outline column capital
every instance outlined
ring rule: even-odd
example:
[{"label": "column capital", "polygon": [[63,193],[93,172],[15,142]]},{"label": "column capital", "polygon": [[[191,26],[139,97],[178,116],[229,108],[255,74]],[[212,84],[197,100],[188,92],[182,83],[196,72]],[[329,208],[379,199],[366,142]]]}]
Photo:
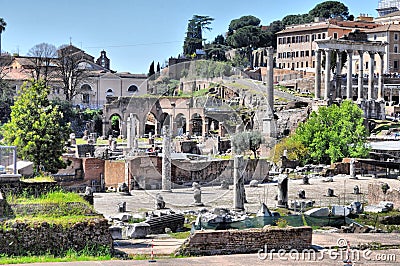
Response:
[{"label": "column capital", "polygon": [[365,51],[363,50],[358,50],[356,51],[360,54],[358,55],[363,55]]},{"label": "column capital", "polygon": [[352,55],[354,51],[351,49],[347,49],[345,50],[347,54],[351,54]]}]

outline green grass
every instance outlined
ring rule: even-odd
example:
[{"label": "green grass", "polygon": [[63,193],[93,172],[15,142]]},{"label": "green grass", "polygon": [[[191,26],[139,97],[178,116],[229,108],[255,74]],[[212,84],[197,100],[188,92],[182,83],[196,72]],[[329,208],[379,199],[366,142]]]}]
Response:
[{"label": "green grass", "polygon": [[24,182],[28,183],[45,182],[55,182],[54,179],[54,177],[50,176],[37,176],[33,178],[21,178],[21,181]]},{"label": "green grass", "polygon": [[68,250],[64,256],[56,256],[49,254],[42,255],[20,256],[9,256],[4,254],[0,254],[0,265],[7,264],[17,264],[34,263],[57,262],[85,261],[98,261],[111,260],[113,259],[110,250],[102,248],[94,250],[89,249],[91,248],[86,248],[83,250],[78,252],[74,250]]},{"label": "green grass", "polygon": [[[52,208],[50,212],[48,210],[44,212],[38,212],[34,214],[23,214],[19,213],[12,219],[10,219],[3,223],[3,229],[6,225],[4,223],[20,221],[30,224],[39,224],[45,221],[50,224],[58,224],[64,226],[64,227],[74,223],[87,221],[94,218],[102,218],[102,215],[88,215],[88,212],[95,213],[92,206],[81,197],[78,194],[70,192],[55,191],[44,194],[37,198],[23,194],[17,197],[11,195],[7,195],[7,202],[10,204],[38,204],[42,206],[51,205],[59,205],[54,209]],[[71,205],[67,203],[80,203],[80,205]]]},{"label": "green grass", "polygon": [[69,192],[56,191],[41,195],[40,197],[36,198],[33,196],[29,196],[22,194],[22,196],[16,197],[9,195],[7,197],[7,202],[10,204],[64,204],[70,202],[80,202],[86,204],[84,205],[89,205],[82,197],[75,193]]},{"label": "green grass", "polygon": [[176,239],[185,239],[189,237],[190,235],[190,231],[185,231],[183,232],[169,233],[169,236]]}]

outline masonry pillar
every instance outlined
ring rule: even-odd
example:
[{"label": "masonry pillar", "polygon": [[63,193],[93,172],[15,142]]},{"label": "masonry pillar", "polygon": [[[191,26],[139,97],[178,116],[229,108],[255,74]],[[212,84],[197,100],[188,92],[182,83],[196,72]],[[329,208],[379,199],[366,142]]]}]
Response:
[{"label": "masonry pillar", "polygon": [[347,50],[347,60],[348,64],[347,73],[347,83],[346,98],[350,100],[352,100],[352,95],[353,91],[352,86],[353,86],[352,79],[352,61],[353,51],[351,50]]},{"label": "masonry pillar", "polygon": [[330,67],[331,55],[331,51],[330,49],[326,49],[325,52],[326,57],[325,62],[325,87],[324,100],[328,100],[330,95],[330,89],[331,91],[330,84],[331,75]]},{"label": "masonry pillar", "polygon": [[363,86],[363,66],[363,55],[364,51],[360,50],[358,51],[359,55],[359,64],[358,81],[358,101],[362,101],[363,99],[362,100],[363,94],[362,96]]},{"label": "masonry pillar", "polygon": [[244,189],[243,170],[244,161],[242,155],[235,155],[234,160],[234,206],[233,206],[236,211],[240,211],[244,210],[244,205],[245,199],[244,197],[245,193]]},{"label": "masonry pillar", "polygon": [[271,137],[276,137],[277,132],[276,131],[276,122],[274,118],[274,100],[273,77],[273,53],[274,49],[272,47],[268,47],[267,49],[266,47],[267,53],[267,106],[268,104],[267,109],[265,114],[263,118],[263,126],[262,131],[266,136]]},{"label": "masonry pillar", "polygon": [[369,62],[369,67],[368,84],[368,100],[373,100],[374,96],[374,61],[375,63],[374,57],[375,53],[373,52],[369,52],[370,59]]},{"label": "masonry pillar", "polygon": [[315,91],[315,100],[319,100],[321,96],[321,50],[317,49],[315,52]]},{"label": "masonry pillar", "polygon": [[380,68],[378,80],[378,100],[383,100],[384,98],[384,86],[383,81],[384,63],[384,53],[380,52],[382,53],[379,53],[380,59]]},{"label": "masonry pillar", "polygon": [[136,119],[134,116],[134,114],[130,113],[128,118],[127,121],[127,148],[131,149],[134,148],[135,138],[136,140]]},{"label": "masonry pillar", "polygon": [[342,59],[342,51],[338,50],[336,52],[336,75],[335,90],[336,98],[342,98],[341,87],[341,77]]},{"label": "masonry pillar", "polygon": [[268,104],[271,112],[273,115],[274,97],[273,78],[273,54],[274,50],[273,47],[268,47],[267,50],[267,55],[268,59],[267,64],[267,94]]},{"label": "masonry pillar", "polygon": [[162,190],[166,192],[171,192],[171,139],[169,127],[168,125],[164,125],[163,128],[163,146],[162,155],[163,153],[162,160]]}]

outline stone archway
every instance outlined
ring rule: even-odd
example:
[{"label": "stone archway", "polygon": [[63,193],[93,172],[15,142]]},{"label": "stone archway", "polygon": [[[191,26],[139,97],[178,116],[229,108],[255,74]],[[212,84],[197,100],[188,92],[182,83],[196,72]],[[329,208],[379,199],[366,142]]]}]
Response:
[{"label": "stone archway", "polygon": [[111,115],[109,120],[111,123],[110,132],[109,130],[108,135],[112,135],[113,137],[117,137],[121,135],[122,129],[122,118],[119,114],[115,113]]},{"label": "stone archway", "polygon": [[203,118],[200,114],[196,113],[192,115],[190,123],[191,126],[190,131],[193,135],[198,136],[202,136],[204,132],[203,131]]},{"label": "stone archway", "polygon": [[181,136],[186,133],[186,129],[187,123],[185,115],[181,113],[180,113],[176,115],[175,120],[176,132],[178,136]]}]

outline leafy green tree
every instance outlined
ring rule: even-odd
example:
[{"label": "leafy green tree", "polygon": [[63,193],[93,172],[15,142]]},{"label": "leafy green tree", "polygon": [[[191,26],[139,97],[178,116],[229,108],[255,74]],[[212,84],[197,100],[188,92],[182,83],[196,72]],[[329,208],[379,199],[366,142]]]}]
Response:
[{"label": "leafy green tree", "polygon": [[0,54],[0,56],[2,52],[1,51],[2,51],[1,46],[1,36],[2,32],[4,32],[7,25],[3,18],[0,18]]},{"label": "leafy green tree", "polygon": [[342,17],[343,19],[347,19],[349,18],[349,14],[348,7],[342,3],[338,1],[326,1],[317,5],[311,10],[309,12],[309,16],[313,18],[316,17],[320,17],[328,19],[331,18]]},{"label": "leafy green tree", "polygon": [[209,30],[213,29],[209,26],[214,19],[208,16],[206,16],[194,15],[190,21],[189,19],[189,21],[183,47],[183,51],[184,55],[189,56],[195,54],[197,49],[202,49],[203,47],[203,31],[205,30]]},{"label": "leafy green tree", "polygon": [[305,123],[300,124],[295,133],[294,139],[301,142],[307,149],[311,161],[317,163],[332,163],[347,157],[363,157],[367,156],[369,150],[366,146],[367,129],[364,125],[363,111],[355,104],[351,101],[345,100],[340,106],[334,105],[319,108],[318,113],[313,112]]},{"label": "leafy green tree", "polygon": [[244,131],[246,132],[241,132],[234,135],[233,134],[232,141],[232,146],[235,153],[239,154],[249,150],[253,152],[255,158],[257,158],[257,151],[260,147],[261,143],[263,142],[263,138],[260,132],[258,131]]},{"label": "leafy green tree", "polygon": [[308,150],[307,149],[300,141],[295,139],[292,134],[292,136],[287,137],[283,138],[280,142],[275,145],[275,149],[273,158],[272,159],[274,163],[278,163],[285,150],[287,151],[287,156],[289,160],[297,160],[303,162],[305,162],[307,159]]},{"label": "leafy green tree", "polygon": [[53,106],[48,100],[49,88],[45,86],[43,80],[37,81],[32,81],[23,85],[16,98],[15,103],[11,108],[11,120],[3,126],[2,131],[4,138],[6,144],[17,146],[17,152],[19,157],[33,162],[37,173],[43,170],[51,173],[55,173],[61,168],[66,167],[61,157],[64,150],[64,144],[68,137],[70,130],[68,125],[61,125],[62,115],[57,106]]}]

